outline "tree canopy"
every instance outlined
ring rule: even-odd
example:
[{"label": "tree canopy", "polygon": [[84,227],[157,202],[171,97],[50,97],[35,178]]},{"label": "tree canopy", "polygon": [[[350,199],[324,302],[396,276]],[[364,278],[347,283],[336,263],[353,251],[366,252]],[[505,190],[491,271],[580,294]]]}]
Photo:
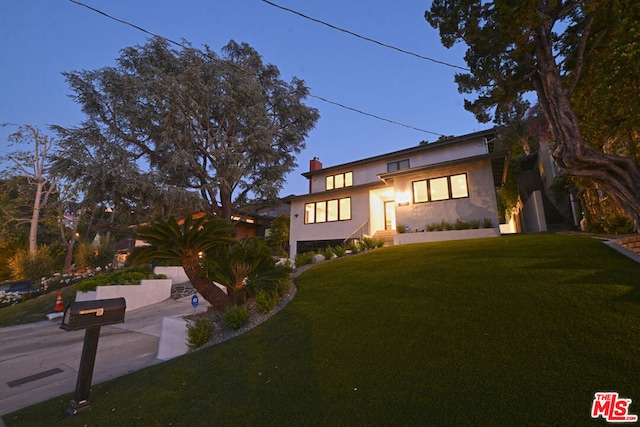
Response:
[{"label": "tree canopy", "polygon": [[[527,92],[536,91],[538,101],[551,130],[553,159],[571,175],[591,180],[612,197],[635,224],[636,229],[640,229],[640,165],[628,152],[603,150],[609,134],[582,134],[583,125],[574,109],[580,98],[572,97],[583,76],[591,72],[590,78],[605,83],[588,67],[608,49],[618,49],[621,58],[631,55],[637,65],[638,57],[637,39],[626,37],[602,50],[606,42],[614,40],[608,32],[612,14],[622,17],[626,10],[638,10],[630,0],[513,0],[508,2],[477,0],[434,0],[425,17],[431,25],[439,30],[443,46],[448,47],[463,41],[468,47],[465,57],[470,72],[455,75],[460,92],[475,95],[475,100],[465,100],[465,108],[474,113],[480,121],[489,121],[493,117],[498,124],[506,122],[513,108]],[[610,77],[618,83],[637,74],[637,66],[617,69],[628,77],[616,76]],[[631,137],[628,133],[623,137],[632,145],[638,145],[637,127]],[[599,111],[599,115],[604,119],[607,111]],[[582,96],[583,105],[591,100]],[[600,140],[588,142],[587,137]],[[633,25],[633,18],[626,25]]]},{"label": "tree canopy", "polygon": [[247,44],[231,41],[222,49],[221,57],[205,46],[202,51],[186,43],[181,50],[170,49],[167,40],[153,38],[146,45],[124,48],[115,65],[94,70],[63,73],[73,92],[73,98],[81,104],[86,120],[75,128],[57,128],[69,150],[92,162],[73,161],[71,155],[59,160],[61,167],[90,181],[98,195],[101,190],[116,199],[147,206],[164,194],[164,206],[171,205],[193,211],[199,201],[212,213],[228,219],[235,208],[251,198],[266,200],[276,198],[286,175],[296,167],[295,155],[304,147],[304,140],[319,118],[318,111],[302,103],[309,92],[303,81],[294,77],[290,83],[282,80],[276,66],[263,63],[259,54]]}]

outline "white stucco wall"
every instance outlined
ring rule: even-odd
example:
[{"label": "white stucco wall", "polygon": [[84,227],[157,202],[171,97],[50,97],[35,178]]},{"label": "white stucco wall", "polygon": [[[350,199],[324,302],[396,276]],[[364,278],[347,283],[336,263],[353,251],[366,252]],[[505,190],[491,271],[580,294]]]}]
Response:
[{"label": "white stucco wall", "polygon": [[463,165],[395,179],[396,193],[405,192],[412,195],[412,185],[414,181],[451,175],[466,173],[469,193],[469,198],[453,199],[422,203],[413,203],[412,196],[408,206],[396,206],[396,223],[402,225],[409,226],[411,230],[425,230],[428,224],[442,221],[453,222],[459,218],[464,221],[481,220],[489,217],[492,221],[493,225],[497,227],[499,223],[495,190],[490,162],[485,161],[472,164]]},{"label": "white stucco wall", "polygon": [[304,223],[305,213],[304,208],[306,203],[330,200],[336,197],[348,197],[343,195],[333,197],[330,192],[323,192],[291,203],[290,229],[290,257],[294,258],[296,253],[298,241],[328,240],[345,238],[363,224],[369,217],[369,194],[368,190],[362,190],[351,195],[351,220],[306,224]]},{"label": "white stucco wall", "polygon": [[474,140],[450,145],[445,145],[440,147],[430,148],[422,152],[409,153],[383,159],[362,165],[350,166],[347,164],[343,167],[331,169],[325,173],[321,173],[312,177],[311,181],[312,193],[322,192],[326,191],[326,176],[352,171],[353,173],[353,185],[356,186],[379,181],[377,175],[383,173],[387,173],[387,163],[409,159],[411,168],[439,163],[467,157],[471,157],[486,154],[489,148],[479,140]]}]

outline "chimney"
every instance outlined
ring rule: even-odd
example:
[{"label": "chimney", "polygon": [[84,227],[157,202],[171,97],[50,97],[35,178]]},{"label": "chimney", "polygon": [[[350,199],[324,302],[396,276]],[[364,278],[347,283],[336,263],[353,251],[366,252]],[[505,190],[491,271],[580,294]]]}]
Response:
[{"label": "chimney", "polygon": [[[322,163],[320,162],[318,157],[314,157],[314,158],[310,160],[310,164],[309,171],[312,172],[322,169]],[[309,177],[309,193],[313,192],[312,191],[312,183],[313,177]]]},{"label": "chimney", "polygon": [[318,157],[314,157],[310,162],[310,172],[311,172],[322,169],[322,163],[320,162]]}]

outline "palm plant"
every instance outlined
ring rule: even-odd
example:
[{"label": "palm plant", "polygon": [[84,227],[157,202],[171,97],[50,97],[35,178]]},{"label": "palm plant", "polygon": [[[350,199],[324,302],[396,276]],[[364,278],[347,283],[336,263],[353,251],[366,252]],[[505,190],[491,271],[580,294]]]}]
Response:
[{"label": "palm plant", "polygon": [[262,288],[278,290],[280,281],[289,279],[290,268],[277,265],[271,254],[271,250],[264,239],[250,238],[226,247],[221,247],[217,250],[209,253],[205,263],[207,275],[217,282],[225,285],[235,304],[241,304],[246,301],[248,289],[254,292]]},{"label": "palm plant", "polygon": [[137,264],[151,261],[155,259],[171,259],[179,261],[191,283],[204,299],[217,309],[221,309],[229,306],[231,301],[228,295],[223,291],[208,277],[201,277],[202,268],[202,258],[206,252],[212,251],[221,246],[225,246],[236,240],[231,237],[231,228],[228,222],[217,217],[205,216],[194,220],[192,215],[187,215],[181,225],[172,217],[166,220],[159,220],[141,229],[137,235],[138,239],[147,242],[150,246],[144,246],[133,256],[132,263]]}]

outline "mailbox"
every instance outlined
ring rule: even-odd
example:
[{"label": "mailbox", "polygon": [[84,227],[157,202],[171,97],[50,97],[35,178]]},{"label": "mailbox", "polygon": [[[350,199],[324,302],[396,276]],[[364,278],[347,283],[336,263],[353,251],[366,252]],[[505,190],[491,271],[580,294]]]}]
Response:
[{"label": "mailbox", "polygon": [[60,328],[69,331],[99,327],[124,322],[126,306],[125,298],[122,297],[118,298],[87,301],[78,301],[72,302],[66,307]]}]

